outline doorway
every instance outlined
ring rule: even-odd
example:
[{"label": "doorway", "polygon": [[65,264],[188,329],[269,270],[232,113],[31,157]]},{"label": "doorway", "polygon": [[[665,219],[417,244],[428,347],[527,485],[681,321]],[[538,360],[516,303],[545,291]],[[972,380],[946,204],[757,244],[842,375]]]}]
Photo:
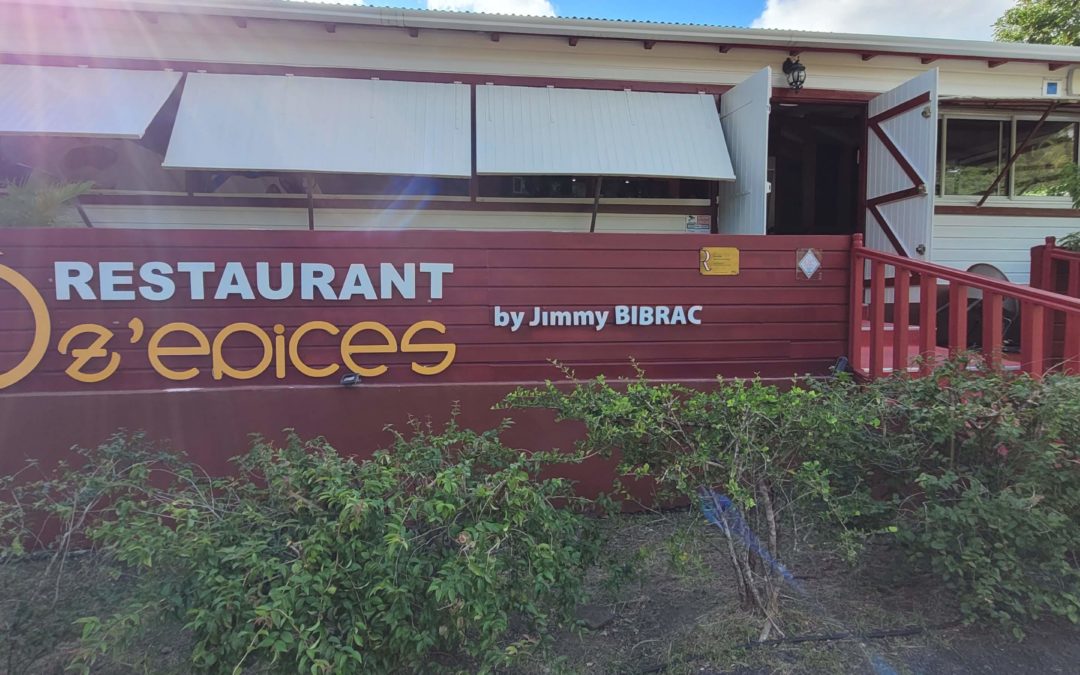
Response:
[{"label": "doorway", "polygon": [[768,234],[852,234],[860,230],[859,196],[862,189],[859,162],[865,139],[865,120],[866,108],[864,104],[796,103],[773,104],[770,117],[768,169],[772,188],[767,203],[766,230]]}]

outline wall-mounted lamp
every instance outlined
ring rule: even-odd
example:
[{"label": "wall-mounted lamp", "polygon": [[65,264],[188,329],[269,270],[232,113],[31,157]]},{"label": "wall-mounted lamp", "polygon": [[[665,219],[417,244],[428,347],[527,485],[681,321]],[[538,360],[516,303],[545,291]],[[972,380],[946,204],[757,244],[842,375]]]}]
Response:
[{"label": "wall-mounted lamp", "polygon": [[798,91],[802,89],[806,78],[806,68],[797,58],[793,59],[789,57],[785,61],[782,68],[791,89]]}]

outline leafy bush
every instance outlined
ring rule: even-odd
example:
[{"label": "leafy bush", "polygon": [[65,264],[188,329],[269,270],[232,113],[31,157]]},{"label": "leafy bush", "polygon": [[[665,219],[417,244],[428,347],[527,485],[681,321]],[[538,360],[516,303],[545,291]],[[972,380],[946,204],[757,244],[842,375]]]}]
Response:
[{"label": "leafy bush", "polygon": [[931,572],[954,592],[965,619],[998,621],[1022,635],[1022,622],[1048,615],[1080,619],[1080,378],[1058,374],[1039,379],[995,370],[966,355],[941,365],[928,377],[897,376],[858,386],[846,378],[795,383],[785,390],[756,381],[722,381],[706,391],[638,379],[613,385],[604,379],[516,391],[504,403],[510,407],[551,407],[563,419],[582,420],[588,432],[582,451],[621,454],[621,473],[655,478],[661,487],[690,499],[717,487],[722,496],[707,508],[725,534],[742,601],[766,615],[763,638],[776,621],[783,569],[774,563],[789,522],[809,519],[853,559],[868,536],[900,546],[899,560],[909,563],[909,572]]},{"label": "leafy bush", "polygon": [[33,177],[29,180],[0,185],[7,194],[0,194],[0,227],[52,227],[56,225],[65,206],[92,189],[93,183],[89,182],[75,183],[57,183],[44,179]]},{"label": "leafy bush", "polygon": [[911,561],[940,577],[958,596],[961,610],[969,620],[985,618],[1000,621],[1022,635],[1021,622],[1050,614],[1080,622],[1080,526],[1080,378],[1054,374],[1041,379],[1003,372],[957,358],[924,378],[901,377],[878,380],[868,390],[881,401],[882,434],[861,462],[866,471],[895,487],[897,534]]},{"label": "leafy bush", "polygon": [[1073,208],[1080,208],[1080,164],[1073,163],[1066,166],[1061,177],[1061,190],[1071,196]]},{"label": "leafy bush", "polygon": [[[1057,241],[1057,246],[1066,250],[1080,252],[1080,231],[1068,234]],[[1080,208],[1080,186],[1079,184],[1076,192],[1078,203],[1076,208]]]},{"label": "leafy bush", "polygon": [[722,381],[703,391],[676,384],[648,382],[641,373],[637,379],[612,384],[602,377],[563,388],[549,382],[544,387],[515,390],[502,404],[509,408],[541,407],[556,410],[559,419],[583,421],[588,434],[579,447],[584,453],[620,454],[619,471],[625,475],[654,477],[664,496],[716,502],[707,507],[727,539],[727,548],[744,607],[758,609],[765,617],[762,639],[776,627],[784,569],[775,562],[786,521],[781,515],[797,507],[805,515],[826,516],[820,522],[845,523],[858,504],[871,504],[865,490],[833,491],[830,467],[813,459],[816,452],[838,458],[856,446],[851,436],[876,423],[859,404],[857,388],[849,379],[799,384],[784,389],[757,381]]},{"label": "leafy bush", "polygon": [[282,448],[260,440],[237,463],[237,475],[213,480],[175,455],[158,453],[138,437],[119,437],[100,449],[83,452],[84,466],[37,488],[38,495],[63,493],[70,499],[95,490],[102,495],[86,532],[97,549],[137,575],[134,599],[113,617],[85,618],[79,664],[85,671],[102,656],[118,655],[163,613],[180,615],[193,637],[192,667],[220,673],[244,668],[303,673],[433,671],[471,663],[470,669],[488,670],[541,641],[551,623],[566,619],[579,598],[585,572],[600,547],[591,519],[581,512],[591,504],[574,496],[566,480],[539,477],[545,468],[568,457],[551,453],[526,454],[503,446],[497,430],[477,434],[451,424],[440,432],[418,425],[368,461],[354,462],[320,440],[304,441],[292,434]]}]

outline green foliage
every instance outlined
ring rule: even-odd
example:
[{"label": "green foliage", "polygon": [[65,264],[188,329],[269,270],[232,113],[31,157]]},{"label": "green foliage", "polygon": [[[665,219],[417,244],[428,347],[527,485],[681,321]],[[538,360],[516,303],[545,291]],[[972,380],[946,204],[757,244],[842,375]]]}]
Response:
[{"label": "green foliage", "polygon": [[845,378],[829,384],[810,381],[784,389],[755,380],[721,380],[714,386],[699,390],[677,384],[649,382],[641,373],[637,379],[617,381],[614,385],[603,377],[576,383],[568,390],[549,381],[544,387],[514,391],[503,401],[503,408],[549,408],[556,411],[559,420],[578,420],[584,423],[588,434],[579,449],[608,456],[619,450],[619,473],[631,476],[651,476],[657,479],[666,497],[695,497],[700,486],[718,486],[742,508],[753,508],[757,503],[755,493],[761,480],[792,481],[803,464],[803,450],[816,444],[846,446],[844,440],[857,423],[872,423],[845,399],[855,385]]},{"label": "green foliage", "polygon": [[[620,470],[628,475],[653,477],[667,492],[693,499],[700,486],[715,486],[732,499],[766,549],[776,556],[789,522],[811,523],[853,561],[869,536],[891,541],[901,549],[897,559],[939,578],[955,595],[965,619],[998,621],[1021,635],[1024,622],[1048,615],[1080,620],[1080,410],[1080,378],[1054,374],[1041,379],[990,369],[976,359],[961,357],[941,365],[930,377],[890,377],[860,386],[844,378],[794,383],[785,390],[756,381],[730,381],[704,391],[639,379],[612,384],[603,379],[517,391],[504,402],[508,406],[553,408],[561,419],[581,420],[588,432],[582,451],[620,454]],[[725,532],[744,605],[761,610],[769,624],[775,621],[778,582],[735,535]]]},{"label": "green foliage", "polygon": [[[703,391],[675,384],[649,382],[642,373],[635,379],[611,383],[602,377],[566,388],[549,382],[541,388],[519,389],[506,398],[502,405],[514,408],[549,408],[555,410],[559,419],[583,421],[588,434],[579,449],[608,456],[619,451],[619,471],[624,475],[655,478],[663,498],[680,497],[696,502],[701,488],[716,488],[732,500],[767,549],[775,555],[787,521],[781,516],[796,508],[805,516],[822,516],[820,523],[843,523],[849,519],[837,517],[837,510],[850,511],[849,498],[865,504],[862,492],[846,493],[834,488],[827,463],[812,461],[816,452],[839,458],[856,446],[855,438],[865,427],[877,424],[860,403],[855,384],[844,377],[828,383],[807,381],[783,389],[756,380],[721,381]],[[764,637],[776,626],[781,580],[779,571],[746,547],[739,533],[724,526],[729,552],[744,606],[758,609],[766,618]]]},{"label": "green foliage", "polygon": [[460,668],[483,671],[506,662],[542,641],[552,623],[566,620],[580,597],[584,574],[600,550],[593,520],[581,512],[593,504],[574,496],[566,480],[540,477],[545,468],[569,459],[556,453],[524,453],[502,445],[498,429],[482,433],[460,429],[452,422],[440,432],[418,424],[370,460],[359,462],[343,457],[323,441],[290,436],[282,448],[258,439],[230,478],[211,479],[175,455],[155,453],[139,437],[117,437],[101,448],[82,452],[83,467],[23,489],[67,505],[93,490],[103,495],[86,530],[96,549],[136,576],[134,597],[113,616],[82,619],[83,638],[77,664],[85,673],[101,658],[119,655],[163,616],[178,615],[192,635],[191,667],[201,671],[230,672],[252,667],[261,671],[318,673],[432,671]]},{"label": "green foliage", "polygon": [[106,514],[108,496],[127,483],[141,484],[150,465],[173,456],[162,455],[140,435],[118,436],[92,451],[95,461],[86,464],[89,452],[80,450],[76,469],[65,462],[49,473],[33,462],[14,475],[0,477],[0,569],[9,595],[0,605],[0,672],[45,672],[57,646],[78,638],[73,623],[80,618],[79,607],[87,605],[111,607],[124,598],[124,590],[117,587],[115,570],[79,550],[88,543],[81,535],[90,520]]},{"label": "green foliage", "polygon": [[1066,166],[1061,178],[1060,189],[1061,193],[1067,194],[1071,197],[1073,208],[1080,209],[1080,164],[1073,163]]},{"label": "green foliage", "polygon": [[1076,0],[1020,0],[994,23],[994,37],[998,41],[1080,46],[1080,3]]},{"label": "green foliage", "polygon": [[860,463],[866,471],[890,486],[897,506],[894,527],[912,562],[935,573],[956,594],[966,619],[992,619],[1022,634],[1021,623],[1051,614],[1080,622],[1080,570],[1076,556],[1080,549],[1080,403],[1080,378],[1053,374],[1039,381],[1022,374],[1005,373],[957,358],[925,378],[898,377],[879,380],[868,388],[882,404],[882,434]]},{"label": "green foliage", "polygon": [[1080,252],[1080,231],[1069,234],[1057,241],[1056,245],[1060,248],[1071,251]]},{"label": "green foliage", "polygon": [[42,179],[32,178],[22,183],[10,183],[1,186],[6,194],[0,194],[0,227],[55,227],[64,207],[92,189],[93,183],[89,182],[75,183],[57,183]]}]

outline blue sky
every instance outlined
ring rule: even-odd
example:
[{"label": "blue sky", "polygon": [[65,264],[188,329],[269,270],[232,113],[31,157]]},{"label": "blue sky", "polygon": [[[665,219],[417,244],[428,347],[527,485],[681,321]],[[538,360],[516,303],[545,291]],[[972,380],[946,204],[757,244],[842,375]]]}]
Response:
[{"label": "blue sky", "polygon": [[[659,2],[648,2],[644,0],[551,0],[555,13],[561,16],[590,17],[612,19],[631,19],[645,21],[702,23],[721,25],[747,26],[762,13],[766,0],[666,0]],[[409,2],[404,0],[397,2],[385,2],[371,1],[367,4],[422,8],[434,3],[419,1]]]},{"label": "blue sky", "polygon": [[[666,22],[678,22],[870,34],[881,34],[978,40],[989,40],[992,36],[992,23],[1016,0],[612,0],[367,0],[368,4],[401,7],[459,10],[511,14],[552,15]],[[327,0],[359,3],[360,0]]]}]

